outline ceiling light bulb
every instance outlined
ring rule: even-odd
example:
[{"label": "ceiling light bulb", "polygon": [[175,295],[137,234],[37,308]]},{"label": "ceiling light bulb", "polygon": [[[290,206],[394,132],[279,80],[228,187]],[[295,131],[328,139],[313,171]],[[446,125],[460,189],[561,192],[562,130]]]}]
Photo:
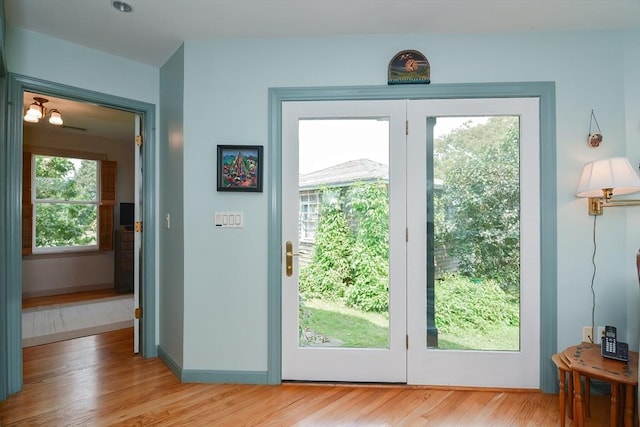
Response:
[{"label": "ceiling light bulb", "polygon": [[39,119],[37,117],[30,115],[28,113],[23,117],[24,121],[31,123],[38,123],[39,121]]},{"label": "ceiling light bulb", "polygon": [[62,121],[61,114],[56,110],[51,110],[49,121],[50,124],[57,125],[62,125],[63,123],[63,119]]},{"label": "ceiling light bulb", "polygon": [[112,4],[114,8],[124,13],[128,13],[133,11],[133,7],[129,4],[125,2],[121,1],[113,1]]},{"label": "ceiling light bulb", "polygon": [[43,109],[45,108],[36,103],[32,103],[26,113],[26,116],[29,116],[38,119],[42,118],[43,114]]}]

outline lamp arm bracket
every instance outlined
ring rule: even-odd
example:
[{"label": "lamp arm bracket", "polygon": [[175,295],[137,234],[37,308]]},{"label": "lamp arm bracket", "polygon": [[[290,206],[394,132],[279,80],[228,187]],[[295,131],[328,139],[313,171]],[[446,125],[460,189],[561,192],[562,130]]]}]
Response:
[{"label": "lamp arm bracket", "polygon": [[614,199],[602,197],[589,197],[588,201],[588,205],[589,215],[602,215],[604,207],[634,206],[640,206],[640,199]]},{"label": "lamp arm bracket", "polygon": [[605,207],[624,206],[636,206],[640,205],[640,199],[621,199],[613,200],[611,199],[603,203],[604,208]]}]

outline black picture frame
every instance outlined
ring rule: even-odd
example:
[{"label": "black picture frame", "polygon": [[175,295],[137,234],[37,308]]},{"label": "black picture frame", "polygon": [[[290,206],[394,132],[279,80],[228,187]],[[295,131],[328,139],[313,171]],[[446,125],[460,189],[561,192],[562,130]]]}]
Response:
[{"label": "black picture frame", "polygon": [[217,191],[234,192],[263,192],[263,146],[255,145],[217,145]]}]

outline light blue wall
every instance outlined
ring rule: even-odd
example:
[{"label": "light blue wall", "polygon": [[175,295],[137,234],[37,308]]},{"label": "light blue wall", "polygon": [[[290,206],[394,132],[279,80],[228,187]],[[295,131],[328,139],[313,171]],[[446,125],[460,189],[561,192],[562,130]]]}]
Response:
[{"label": "light blue wall", "polygon": [[[6,90],[7,84],[5,76],[5,39],[6,17],[4,11],[4,0],[0,0],[0,102],[0,118],[2,118],[0,125],[0,147],[4,144],[4,138],[6,138]],[[5,286],[0,291],[0,306],[4,312],[0,316],[1,321],[3,326],[0,329],[0,401],[5,400],[8,393],[8,384],[7,380],[8,376],[7,365],[8,332],[6,326],[8,323],[7,314],[5,309],[7,296]],[[0,200],[0,224],[5,224],[5,211],[4,202]],[[0,283],[6,283],[6,272],[2,272],[0,278]],[[0,248],[0,257],[5,257],[4,248]],[[4,163],[4,159],[0,158],[0,164]]]},{"label": "light blue wall", "polygon": [[[263,144],[268,159],[268,87],[385,85],[388,61],[401,49],[418,49],[431,61],[433,83],[521,81],[555,81],[557,98],[558,250],[558,348],[570,346],[581,338],[581,327],[590,324],[591,235],[593,219],[586,214],[586,202],[573,196],[584,162],[612,155],[627,155],[633,164],[639,164],[638,132],[640,108],[638,32],[591,32],[445,35],[429,34],[311,39],[186,42],[184,48],[184,82],[183,101],[170,98],[164,106],[166,96],[180,95],[180,52],[166,64],[161,85],[159,69],[27,31],[8,29],[7,61],[12,72],[156,104],[162,92],[162,157],[171,178],[182,179],[182,184],[160,178],[158,194],[182,186],[183,207],[173,206],[174,194],[168,195],[158,210],[161,245],[158,264],[170,269],[173,264],[183,262],[183,285],[179,284],[179,273],[170,272],[172,279],[161,278],[161,299],[182,294],[185,302],[171,313],[169,298],[159,303],[163,324],[160,341],[179,362],[182,350],[182,368],[194,370],[264,371],[267,367],[267,187],[264,193],[219,193],[215,191],[215,153],[217,144]],[[597,324],[612,323],[625,335],[630,328],[627,317],[638,288],[632,279],[631,251],[640,244],[639,208],[611,208],[598,221]],[[244,210],[244,229],[215,229],[212,218],[216,210]],[[606,139],[600,149],[589,149],[585,143],[592,108]],[[181,261],[165,245],[181,239],[177,229],[182,222],[184,253]],[[169,328],[185,320],[182,339],[169,336]],[[163,230],[165,213],[172,214],[172,229]],[[184,118],[165,124],[176,112]],[[627,339],[637,347],[637,336]]]},{"label": "light blue wall", "polygon": [[[182,46],[164,65],[160,71],[160,112],[159,189],[159,208],[160,216],[158,241],[161,262],[159,268],[159,303],[160,323],[159,332],[160,338],[159,343],[161,350],[175,365],[182,366],[183,362],[184,328],[184,206],[183,200],[184,190],[184,140],[183,136],[184,82],[184,50]],[[170,215],[170,229],[166,225],[166,215]]]},{"label": "light blue wall", "polygon": [[9,27],[7,34],[7,62],[11,72],[76,87],[158,105],[159,70],[151,66],[94,50],[29,31]]},{"label": "light blue wall", "polygon": [[[625,72],[625,81],[626,137],[627,155],[632,160],[632,165],[637,166],[640,158],[640,73],[640,31],[628,32],[625,42],[626,53]],[[633,349],[638,349],[638,340],[640,336],[640,283],[635,270],[625,269],[624,283],[629,283],[625,286],[627,290],[628,341],[632,344]],[[627,265],[634,262],[634,253],[640,249],[640,208],[630,208],[627,220],[627,228],[629,235],[625,242],[624,261]],[[640,199],[640,194],[634,194],[635,199]]]},{"label": "light blue wall", "polygon": [[[523,81],[555,81],[557,98],[558,189],[558,347],[562,348],[580,341],[582,326],[591,324],[591,241],[592,219],[586,213],[586,201],[574,197],[577,184],[584,162],[611,155],[624,155],[629,148],[625,135],[626,108],[637,108],[638,93],[629,96],[624,85],[626,76],[638,76],[639,66],[629,63],[629,32],[558,32],[548,33],[377,36],[312,39],[185,42],[185,131],[184,160],[185,246],[185,369],[238,370],[266,370],[267,356],[267,242],[266,237],[267,193],[253,195],[215,192],[215,150],[217,144],[264,144],[268,159],[268,87],[385,85],[388,61],[400,50],[411,48],[424,52],[431,64],[432,83]],[[620,208],[600,218],[596,324],[616,324],[623,335],[627,328],[626,301],[630,264],[625,241],[640,242],[639,231],[627,229],[630,210]],[[245,213],[245,229],[217,231],[212,224],[215,210],[239,210]],[[591,108],[595,111],[606,142],[596,151],[586,146]],[[636,151],[631,161],[637,165],[640,156]]]},{"label": "light blue wall", "polygon": [[6,48],[5,50],[6,27],[6,17],[4,7],[4,0],[0,0],[0,77],[4,77],[6,73],[6,67],[5,56]]}]

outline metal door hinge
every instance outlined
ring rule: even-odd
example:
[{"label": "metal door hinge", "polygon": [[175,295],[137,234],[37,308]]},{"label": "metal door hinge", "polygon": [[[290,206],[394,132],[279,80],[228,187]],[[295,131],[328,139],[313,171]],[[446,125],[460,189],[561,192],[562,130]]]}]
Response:
[{"label": "metal door hinge", "polygon": [[142,147],[143,143],[143,139],[142,135],[137,135],[135,138],[135,142],[138,147]]},{"label": "metal door hinge", "polygon": [[406,228],[405,239],[407,243],[409,241],[409,237],[408,228]]},{"label": "metal door hinge", "polygon": [[142,221],[136,221],[135,224],[135,232],[137,232],[141,233],[143,230],[143,226]]},{"label": "metal door hinge", "polygon": [[405,135],[408,135],[409,131],[409,127],[408,120],[406,120],[405,123]]},{"label": "metal door hinge", "polygon": [[137,319],[141,319],[142,317],[142,310],[139,306],[138,308],[135,308],[134,313],[134,318]]},{"label": "metal door hinge", "polygon": [[409,347],[409,338],[407,334],[406,336],[406,348],[408,351]]}]

